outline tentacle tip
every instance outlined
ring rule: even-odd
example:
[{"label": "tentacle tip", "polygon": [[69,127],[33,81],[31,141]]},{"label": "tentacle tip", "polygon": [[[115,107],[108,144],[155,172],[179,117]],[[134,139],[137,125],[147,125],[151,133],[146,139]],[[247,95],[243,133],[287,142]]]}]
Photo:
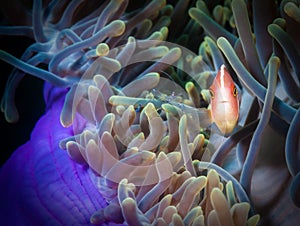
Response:
[{"label": "tentacle tip", "polygon": [[100,225],[104,223],[105,222],[104,209],[100,209],[102,210],[99,210],[93,214],[90,218],[90,223],[94,225]]},{"label": "tentacle tip", "polygon": [[16,108],[15,107],[12,107],[4,109],[3,110],[5,118],[8,123],[17,123],[19,120],[20,116]]},{"label": "tentacle tip", "polygon": [[112,37],[116,37],[122,35],[124,33],[126,26],[124,22],[125,21],[120,20],[116,20],[114,21],[109,25],[112,26],[114,28],[113,31]]},{"label": "tentacle tip", "polygon": [[61,114],[60,117],[60,123],[63,127],[67,128],[73,123],[73,119],[71,119],[63,114]]},{"label": "tentacle tip", "polygon": [[102,43],[98,44],[96,48],[96,52],[97,56],[104,56],[108,55],[109,51],[109,46],[105,43]]}]

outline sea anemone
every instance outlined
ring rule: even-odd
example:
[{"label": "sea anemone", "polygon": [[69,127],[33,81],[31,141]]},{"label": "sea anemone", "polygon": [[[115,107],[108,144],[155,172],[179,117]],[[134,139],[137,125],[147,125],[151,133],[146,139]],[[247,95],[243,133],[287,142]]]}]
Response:
[{"label": "sea anemone", "polygon": [[[300,125],[299,100],[300,95],[299,82],[300,67],[296,64],[300,60],[297,28],[299,24],[299,4],[295,1],[255,1],[245,2],[241,0],[223,1],[149,1],[145,3],[127,0],[93,1],[45,1],[33,0],[32,11],[20,1],[14,1],[14,10],[19,10],[23,26],[0,26],[0,34],[5,35],[30,37],[34,41],[19,59],[1,49],[0,59],[15,67],[8,80],[1,104],[1,108],[8,122],[14,122],[20,119],[14,101],[16,88],[26,73],[44,80],[45,113],[37,123],[28,142],[16,150],[1,169],[1,221],[9,225],[87,225],[91,224],[112,225],[120,224],[133,225],[284,225],[296,224],[300,220],[299,177],[299,129]],[[225,65],[238,87],[241,100],[238,126],[225,134],[211,121],[209,105],[211,96],[208,89],[221,65]],[[8,9],[5,14],[9,20],[13,17]]]}]

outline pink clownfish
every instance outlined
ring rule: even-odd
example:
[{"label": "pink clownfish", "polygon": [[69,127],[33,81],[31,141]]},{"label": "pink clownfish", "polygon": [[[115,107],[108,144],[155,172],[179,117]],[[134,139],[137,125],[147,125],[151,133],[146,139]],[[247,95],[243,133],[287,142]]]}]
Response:
[{"label": "pink clownfish", "polygon": [[211,112],[211,116],[212,122],[214,122],[223,134],[227,134],[233,131],[238,121],[239,115],[239,100],[237,88],[234,82],[226,68],[224,64],[223,64],[217,74],[212,84],[209,89],[211,97],[210,108]]}]

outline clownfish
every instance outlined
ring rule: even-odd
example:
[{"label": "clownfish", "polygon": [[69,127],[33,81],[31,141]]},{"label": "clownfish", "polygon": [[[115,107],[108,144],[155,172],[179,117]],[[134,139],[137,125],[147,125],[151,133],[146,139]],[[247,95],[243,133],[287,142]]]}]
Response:
[{"label": "clownfish", "polygon": [[238,121],[239,115],[239,102],[238,91],[236,86],[234,82],[226,68],[224,64],[223,64],[217,74],[212,84],[209,89],[210,94],[211,98],[210,104],[211,120],[215,123],[218,128],[223,134],[227,134],[233,131]]}]

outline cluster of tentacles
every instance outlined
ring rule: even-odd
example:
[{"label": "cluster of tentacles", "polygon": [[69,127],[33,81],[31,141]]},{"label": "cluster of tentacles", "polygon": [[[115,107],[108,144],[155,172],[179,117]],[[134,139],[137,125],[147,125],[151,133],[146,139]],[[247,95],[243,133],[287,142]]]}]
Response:
[{"label": "cluster of tentacles", "polygon": [[[59,147],[66,150],[72,160],[81,165],[89,177],[92,184],[106,201],[106,207],[101,206],[90,217],[91,224],[164,225],[253,225],[259,224],[284,225],[299,222],[300,203],[299,192],[300,184],[299,151],[300,113],[299,108],[300,58],[299,33],[295,31],[300,27],[299,3],[295,1],[262,1],[256,0],[245,2],[241,0],[221,1],[150,1],[144,4],[137,1],[122,0],[98,1],[35,1],[30,16],[25,9],[22,15],[27,26],[0,26],[0,34],[26,36],[35,40],[19,59],[0,49],[0,59],[15,67],[7,83],[1,107],[8,121],[13,122],[19,118],[14,102],[16,88],[25,74],[31,74],[67,91],[60,116],[60,124],[67,128],[72,127],[72,134],[60,140]],[[241,105],[239,122],[232,134],[222,135],[210,121],[208,108],[210,97],[208,89],[217,71],[223,63],[230,71],[241,92]],[[17,1],[15,8],[22,7],[22,3]]]},{"label": "cluster of tentacles", "polygon": [[[135,80],[118,90],[109,84],[105,77],[99,74],[92,76],[92,80],[83,77],[82,82],[73,86],[67,95],[64,108],[61,115],[62,124],[66,126],[73,122],[74,136],[65,139],[60,142],[61,149],[66,149],[71,158],[80,164],[88,164],[90,168],[89,172],[93,182],[99,191],[109,204],[106,208],[98,211],[91,218],[92,223],[98,224],[111,222],[120,223],[125,222],[130,225],[139,224],[183,224],[188,225],[193,223],[197,225],[201,222],[210,225],[226,221],[243,226],[246,223],[250,206],[248,197],[235,178],[221,168],[204,161],[210,161],[213,148],[206,147],[210,141],[206,138],[205,129],[201,126],[204,122],[198,117],[197,108],[184,104],[193,98],[174,101],[176,100],[160,97],[155,98],[156,88],[160,83],[159,74],[151,72]],[[227,201],[222,191],[224,185],[220,183],[218,174],[231,185],[225,193],[232,196]],[[256,224],[260,217],[256,215],[249,219],[249,224]],[[203,170],[211,170],[208,175],[216,175],[204,177]],[[218,192],[212,192],[212,188],[219,188]],[[227,212],[224,217],[224,207]]]}]

